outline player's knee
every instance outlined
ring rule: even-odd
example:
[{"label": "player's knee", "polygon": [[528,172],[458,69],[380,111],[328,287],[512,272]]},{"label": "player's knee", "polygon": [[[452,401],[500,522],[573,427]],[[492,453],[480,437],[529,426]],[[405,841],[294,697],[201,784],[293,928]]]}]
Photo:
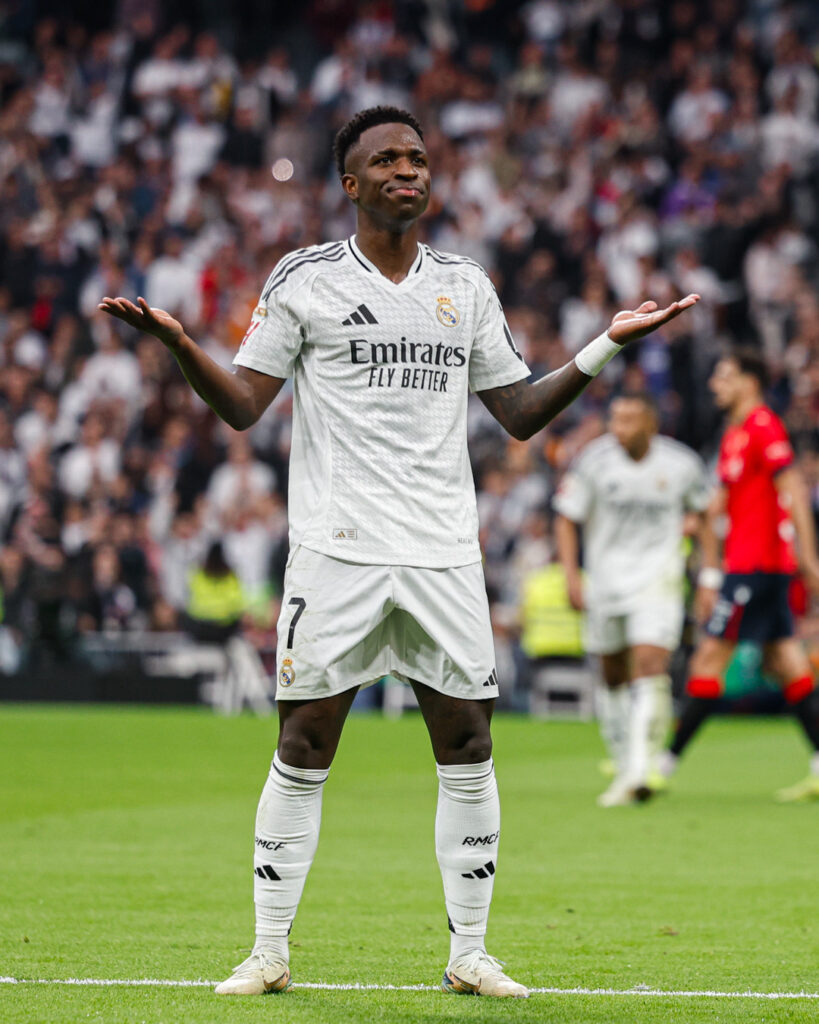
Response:
[{"label": "player's knee", "polygon": [[311,731],[290,729],[284,731],[280,737],[278,747],[279,758],[285,764],[296,768],[317,769],[329,767],[334,751],[334,747],[324,741],[320,735]]},{"label": "player's knee", "polygon": [[438,752],[436,759],[443,764],[479,764],[490,759],[492,751],[492,740],[488,730],[485,732],[475,733],[464,739],[450,745],[443,751]]},{"label": "player's knee", "polygon": [[641,658],[635,658],[634,667],[634,678],[641,678],[666,674],[668,670],[669,657],[662,655],[649,655]]}]

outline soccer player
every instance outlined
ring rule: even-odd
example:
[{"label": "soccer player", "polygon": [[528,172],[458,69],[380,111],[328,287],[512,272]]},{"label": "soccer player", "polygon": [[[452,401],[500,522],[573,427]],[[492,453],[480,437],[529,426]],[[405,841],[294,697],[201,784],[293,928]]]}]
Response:
[{"label": "soccer player", "polygon": [[381,106],[358,113],[337,134],[334,151],[343,190],[356,207],[357,233],[349,239],[295,251],[278,262],[262,291],[231,373],[215,364],[168,313],[122,298],[104,298],[99,308],[164,341],[194,389],[231,427],[251,427],[292,376],[294,403],[289,497],[290,553],[278,630],[277,683],[280,736],[256,817],[254,872],[256,942],[251,955],[215,990],[220,994],[255,994],[286,989],[290,983],[288,936],[317,845],[323,789],[355,691],[389,673],[412,685],[429,733],[440,783],[434,835],[451,935],[443,989],[455,993],[526,997],[527,990],[507,976],[484,945],[501,831],[489,724],[498,687],[479,545],[476,503],[466,443],[467,397],[472,389],[512,436],[528,439],[574,399],[623,344],[648,333],[698,301],[693,294],[660,311],[652,301],[615,316],[610,328],[562,368],[532,384],[486,273],[473,261],[419,244],[419,220],[430,199],[430,172],[421,128],[411,113]]},{"label": "soccer player", "polygon": [[[611,403],[608,433],[587,445],[571,465],[554,499],[556,545],[573,607],[586,609],[586,649],[600,657],[604,685],[599,692],[598,711],[603,736],[617,770],[613,782],[597,801],[603,808],[645,800],[652,794],[650,753],[661,750],[671,723],[669,660],[679,643],[684,616],[684,563],[682,539],[687,514],[702,515],[709,502],[705,467],[695,452],[671,438],[658,435],[657,409],[650,394],[641,392],[621,395]],[[579,564],[579,528],[582,524],[586,579],[584,589]]]},{"label": "soccer player", "polygon": [[709,509],[709,518],[726,517],[728,526],[723,555],[725,576],[715,560],[701,569],[700,584],[710,591],[710,598],[702,606],[706,634],[693,655],[683,709],[663,765],[664,774],[671,775],[684,749],[713,709],[714,702],[723,692],[724,674],[737,642],[746,640],[762,645],[766,666],[782,686],[787,703],[801,725],[814,752],[807,779],[779,792],[778,798],[785,801],[819,799],[819,696],[806,654],[795,636],[788,596],[791,577],[799,567],[809,588],[819,593],[819,563],[817,559],[814,524],[805,486],[793,462],[793,453],[785,428],[763,399],[768,373],[763,357],[752,349],[738,348],[718,361],[709,383],[717,404],[728,414],[728,426],[721,441],[718,469],[721,485]]}]

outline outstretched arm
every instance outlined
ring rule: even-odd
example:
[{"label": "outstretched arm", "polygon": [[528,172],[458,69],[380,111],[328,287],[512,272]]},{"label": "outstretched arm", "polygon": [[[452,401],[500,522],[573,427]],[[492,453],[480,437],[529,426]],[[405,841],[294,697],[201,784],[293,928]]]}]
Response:
[{"label": "outstretched arm", "polygon": [[492,414],[511,435],[520,440],[527,439],[540,430],[577,397],[606,362],[626,344],[643,337],[674,318],[699,300],[699,295],[691,294],[662,310],[652,301],[645,302],[635,310],[618,312],[607,331],[584,348],[572,362],[533,383],[519,381],[509,385],[477,392],[479,397]]},{"label": "outstretched arm", "polygon": [[141,296],[137,305],[124,298],[105,297],[97,308],[139,330],[157,337],[173,355],[187,380],[200,397],[230,426],[238,430],[246,429],[255,423],[277,395],[284,383],[284,379],[267,375],[245,367],[238,367],[235,373],[226,370],[209,357],[185,332],[181,324],[165,311],[150,307]]}]

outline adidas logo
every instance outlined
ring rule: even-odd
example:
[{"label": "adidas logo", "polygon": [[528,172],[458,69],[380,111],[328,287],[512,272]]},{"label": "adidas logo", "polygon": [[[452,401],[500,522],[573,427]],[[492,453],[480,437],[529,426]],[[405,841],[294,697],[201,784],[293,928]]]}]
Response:
[{"label": "adidas logo", "polygon": [[342,326],[361,325],[365,323],[374,324],[378,323],[375,317],[365,304],[360,304],[346,319],[342,321]]},{"label": "adidas logo", "polygon": [[280,876],[276,872],[271,865],[262,865],[262,866],[255,868],[254,874],[263,879],[267,879],[277,881],[281,880]]},{"label": "adidas logo", "polygon": [[489,677],[483,682],[482,686],[485,687],[499,686],[496,671],[497,670],[493,668],[492,672],[491,672]]},{"label": "adidas logo", "polygon": [[462,877],[470,879],[486,879],[495,873],[495,867],[493,861],[489,861],[485,863],[483,867],[476,868],[473,872],[462,873]]}]

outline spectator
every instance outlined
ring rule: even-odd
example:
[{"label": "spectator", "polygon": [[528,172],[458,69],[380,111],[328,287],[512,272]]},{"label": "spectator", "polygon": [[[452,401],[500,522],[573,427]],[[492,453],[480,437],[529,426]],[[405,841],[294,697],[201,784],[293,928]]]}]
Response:
[{"label": "spectator", "polygon": [[186,610],[186,620],[188,629],[193,637],[206,643],[221,644],[237,633],[246,604],[239,579],[226,562],[221,543],[215,541],[209,548],[203,565],[192,572],[189,581],[189,598]]}]

